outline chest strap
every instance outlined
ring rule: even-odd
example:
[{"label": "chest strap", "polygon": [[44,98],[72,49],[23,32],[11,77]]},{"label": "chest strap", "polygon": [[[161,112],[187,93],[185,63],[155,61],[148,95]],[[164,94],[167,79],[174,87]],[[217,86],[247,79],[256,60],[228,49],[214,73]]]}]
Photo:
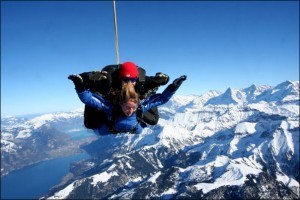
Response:
[{"label": "chest strap", "polygon": [[114,126],[112,126],[112,125],[107,128],[109,128],[109,132],[113,133],[114,134],[118,134],[122,132],[126,133],[133,134],[137,131],[139,123],[137,123],[137,124],[132,130],[128,131],[121,131],[114,128]]}]

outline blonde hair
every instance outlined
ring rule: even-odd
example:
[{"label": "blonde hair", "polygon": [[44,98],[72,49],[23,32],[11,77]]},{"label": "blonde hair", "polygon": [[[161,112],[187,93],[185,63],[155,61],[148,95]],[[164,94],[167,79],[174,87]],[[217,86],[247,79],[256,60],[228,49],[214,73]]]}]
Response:
[{"label": "blonde hair", "polygon": [[139,97],[137,92],[135,91],[134,86],[132,83],[128,82],[128,83],[123,84],[121,92],[119,98],[119,103],[122,104],[127,103],[129,101],[133,101],[134,103],[138,103],[138,101]]}]

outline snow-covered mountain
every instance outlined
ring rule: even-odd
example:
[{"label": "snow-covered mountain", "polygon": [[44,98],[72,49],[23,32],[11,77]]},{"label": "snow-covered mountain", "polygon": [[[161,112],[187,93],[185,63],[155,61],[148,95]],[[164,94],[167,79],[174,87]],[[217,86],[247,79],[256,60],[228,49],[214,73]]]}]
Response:
[{"label": "snow-covered mountain", "polygon": [[51,190],[46,198],[53,199],[147,199],[151,198],[174,199],[186,198],[217,199],[299,199],[299,81],[287,81],[274,87],[253,85],[244,89],[234,89],[230,88],[223,93],[214,90],[202,95],[182,96],[176,95],[166,104],[159,107],[160,119],[157,125],[145,128],[141,134],[123,134],[102,136],[82,148],[93,157],[81,162],[72,164],[71,169],[72,176],[65,177],[63,182]]},{"label": "snow-covered mountain", "polygon": [[17,117],[10,116],[1,118],[1,177],[14,170],[45,160],[61,156],[67,156],[65,155],[80,151],[80,141],[73,141],[69,135],[65,133],[66,130],[82,128],[83,112],[83,108],[66,113],[62,113],[46,114],[31,118]]}]

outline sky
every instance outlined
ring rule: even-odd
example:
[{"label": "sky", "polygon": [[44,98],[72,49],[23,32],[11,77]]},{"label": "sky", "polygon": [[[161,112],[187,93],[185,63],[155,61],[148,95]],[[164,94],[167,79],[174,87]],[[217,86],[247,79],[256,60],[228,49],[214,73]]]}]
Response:
[{"label": "sky", "polygon": [[[299,80],[299,1],[116,1],[120,62],[131,61],[146,69],[147,75],[151,76],[158,72],[162,72],[170,76],[170,83],[176,78],[182,75],[187,75],[187,79],[175,94],[182,95],[201,95],[211,90],[225,92],[227,88],[240,89],[249,87],[253,84],[275,86],[287,80]],[[84,107],[75,92],[73,83],[67,79],[68,75],[97,70],[101,70],[104,66],[117,63],[114,32],[113,6],[112,1],[1,1],[1,116],[67,111]],[[162,92],[166,86],[162,86],[158,92]]]}]

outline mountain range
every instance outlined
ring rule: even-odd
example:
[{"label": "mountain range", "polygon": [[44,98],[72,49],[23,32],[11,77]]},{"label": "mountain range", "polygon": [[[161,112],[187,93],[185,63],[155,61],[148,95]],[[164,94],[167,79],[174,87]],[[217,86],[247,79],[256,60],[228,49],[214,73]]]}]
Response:
[{"label": "mountain range", "polygon": [[[286,81],[274,87],[253,85],[244,89],[236,89],[228,88],[224,93],[212,90],[202,95],[196,95],[184,96],[176,95],[167,103],[159,107],[160,119],[157,125],[145,128],[141,134],[124,134],[101,136],[97,136],[88,142],[80,143],[80,149],[88,153],[92,158],[77,163],[73,163],[70,169],[71,176],[65,177],[61,183],[50,190],[45,199],[92,199],[124,199],[222,199],[299,199],[299,81]],[[50,138],[60,133],[65,134],[61,127],[77,128],[78,124],[82,124],[82,110],[65,113],[59,113],[40,116],[30,120],[11,118],[1,119],[1,152],[5,152],[7,156],[17,152],[21,144],[15,141],[27,140],[34,135],[56,132]],[[53,150],[61,147],[53,141],[47,145]],[[31,130],[41,130],[35,133]],[[1,172],[5,170],[1,165]]]}]

